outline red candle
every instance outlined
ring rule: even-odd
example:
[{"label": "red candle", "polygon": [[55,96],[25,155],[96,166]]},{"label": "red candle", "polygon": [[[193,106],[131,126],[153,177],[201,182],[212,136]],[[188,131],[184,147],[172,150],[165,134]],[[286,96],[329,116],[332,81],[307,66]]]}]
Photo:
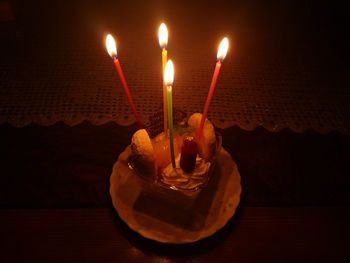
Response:
[{"label": "red candle", "polygon": [[113,37],[109,34],[108,33],[106,40],[106,44],[107,50],[109,54],[113,59],[113,61],[117,70],[119,77],[125,92],[130,106],[131,107],[135,117],[137,123],[140,129],[141,127],[142,129],[142,123],[140,119],[139,115],[137,111],[130,92],[124,76],[123,72],[121,68],[120,63],[117,57],[117,53],[115,41]]},{"label": "red candle", "polygon": [[115,57],[113,60],[116,68],[118,72],[120,80],[121,80],[122,84],[122,85],[127,96],[128,101],[130,106],[131,106],[133,112],[136,120],[138,124],[139,128],[142,128],[142,124],[139,116],[135,106],[131,95],[122,70],[118,59]]},{"label": "red candle", "polygon": [[214,72],[213,76],[204,108],[201,120],[199,127],[197,131],[197,140],[200,140],[202,136],[204,124],[207,117],[208,111],[212,98],[216,84],[220,70],[222,62],[224,59],[227,53],[228,47],[228,39],[225,37],[220,43],[217,55],[217,61]]},{"label": "red candle", "polygon": [[209,107],[214,91],[218,76],[220,71],[221,65],[221,61],[217,61],[214,72],[210,87],[207,98],[205,104],[201,120],[200,125],[197,131],[197,138],[198,140],[201,139],[202,134],[205,121],[206,120]]}]

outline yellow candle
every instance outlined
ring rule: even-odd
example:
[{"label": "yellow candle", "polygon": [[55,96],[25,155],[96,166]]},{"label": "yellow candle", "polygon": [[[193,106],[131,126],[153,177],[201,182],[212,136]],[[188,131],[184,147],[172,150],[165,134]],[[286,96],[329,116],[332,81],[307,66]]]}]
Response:
[{"label": "yellow candle", "polygon": [[[165,84],[163,79],[163,111],[164,127],[164,132],[166,137],[167,135],[167,131],[168,127],[167,126],[168,122],[167,115],[167,103],[168,105],[167,98],[167,88]],[[164,48],[163,47],[162,54],[162,58],[163,76],[164,76],[166,62],[167,60],[167,50]]]},{"label": "yellow candle", "polygon": [[167,112],[168,108],[167,103],[168,105],[167,98],[167,88],[165,84],[164,79],[165,68],[167,60],[167,48],[166,50],[168,39],[168,33],[166,25],[162,23],[159,28],[158,34],[159,40],[159,44],[162,50],[162,66],[163,86],[163,110],[164,128],[164,132],[167,137],[168,123],[168,117]]}]

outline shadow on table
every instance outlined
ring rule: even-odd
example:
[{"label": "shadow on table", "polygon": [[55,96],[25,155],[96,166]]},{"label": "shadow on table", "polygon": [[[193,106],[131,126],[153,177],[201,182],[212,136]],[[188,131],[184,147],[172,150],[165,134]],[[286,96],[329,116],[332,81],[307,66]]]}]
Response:
[{"label": "shadow on table", "polygon": [[131,245],[141,250],[146,253],[152,253],[163,256],[175,256],[184,257],[195,256],[203,253],[214,248],[224,242],[229,235],[234,231],[236,227],[236,223],[239,219],[241,215],[241,206],[238,206],[234,216],[231,218],[225,226],[213,235],[196,242],[183,244],[170,244],[162,243],[148,239],[142,236],[136,232],[130,229],[121,219],[115,210],[111,208],[112,213],[113,221],[115,225],[123,236],[129,241]]}]

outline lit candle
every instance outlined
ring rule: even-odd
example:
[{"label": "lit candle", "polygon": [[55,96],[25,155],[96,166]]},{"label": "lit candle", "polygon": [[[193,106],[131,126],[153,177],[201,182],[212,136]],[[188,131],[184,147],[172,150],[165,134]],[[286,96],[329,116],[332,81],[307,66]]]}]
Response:
[{"label": "lit candle", "polygon": [[171,60],[169,60],[166,65],[165,68],[164,79],[164,83],[166,86],[167,91],[168,107],[168,121],[169,131],[170,151],[172,167],[175,168],[176,166],[175,162],[174,145],[173,124],[172,102],[172,88],[174,77],[174,68],[173,64]]},{"label": "lit candle", "polygon": [[109,34],[108,34],[106,38],[106,47],[109,54],[113,60],[114,63],[116,68],[121,82],[127,97],[130,107],[131,107],[135,117],[136,121],[138,124],[139,128],[142,128],[142,124],[131,95],[122,70],[120,64],[119,60],[117,57],[117,50],[115,41],[113,37]]},{"label": "lit candle", "polygon": [[167,49],[166,49],[168,41],[168,33],[166,25],[162,23],[159,28],[158,34],[159,44],[162,50],[162,67],[163,87],[163,112],[164,128],[164,132],[167,137],[167,89],[164,80],[165,67],[167,60]]},{"label": "lit candle", "polygon": [[210,87],[207,98],[205,104],[201,120],[200,125],[197,131],[197,140],[201,139],[201,138],[203,131],[204,124],[207,117],[208,111],[214,91],[217,80],[220,70],[222,62],[224,59],[227,53],[229,42],[228,44],[228,39],[225,37],[220,43],[217,55],[217,61],[214,72]]}]

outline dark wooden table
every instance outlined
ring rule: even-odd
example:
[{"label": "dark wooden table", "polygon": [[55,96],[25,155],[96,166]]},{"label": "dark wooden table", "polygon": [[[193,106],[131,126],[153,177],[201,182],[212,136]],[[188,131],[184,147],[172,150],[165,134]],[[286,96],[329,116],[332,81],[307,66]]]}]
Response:
[{"label": "dark wooden table", "polygon": [[0,130],[1,146],[1,165],[0,206],[0,230],[1,258],[3,262],[78,261],[156,262],[160,261],[229,262],[237,259],[241,262],[272,261],[295,262],[346,262],[349,256],[347,248],[349,244],[349,166],[350,148],[349,137],[336,133],[321,135],[311,132],[297,134],[287,130],[277,133],[270,133],[261,128],[249,133],[236,128],[222,130],[224,146],[237,162],[242,178],[243,194],[238,211],[225,227],[212,237],[190,245],[164,245],[143,238],[129,229],[120,219],[112,207],[108,192],[111,169],[119,154],[129,142],[134,127],[124,127],[111,123],[95,127],[86,122],[74,127],[58,124],[47,127],[32,125],[19,129],[3,124]]},{"label": "dark wooden table", "polygon": [[163,245],[144,239],[131,231],[121,222],[110,208],[41,209],[12,209],[0,210],[2,262],[156,262],[296,262],[345,262],[349,259],[348,246],[350,241],[348,228],[349,214],[343,207],[291,207],[287,208],[267,207],[241,207],[234,219],[230,221],[228,225],[215,235],[197,243],[184,246],[176,245]]}]

